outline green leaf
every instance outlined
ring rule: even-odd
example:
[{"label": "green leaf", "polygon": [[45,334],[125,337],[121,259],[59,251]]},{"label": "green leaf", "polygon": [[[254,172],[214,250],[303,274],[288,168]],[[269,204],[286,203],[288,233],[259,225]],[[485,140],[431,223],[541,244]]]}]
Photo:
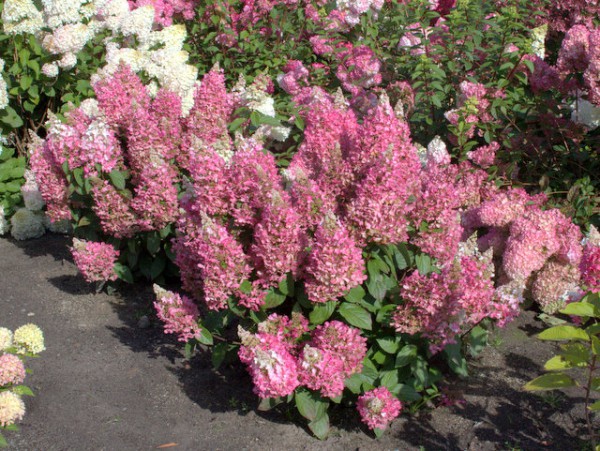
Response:
[{"label": "green leaf", "polygon": [[361,388],[362,382],[363,382],[360,374],[359,373],[355,373],[350,377],[345,379],[344,383],[345,387],[349,389],[352,393],[356,394],[360,394],[362,390]]},{"label": "green leaf", "polygon": [[118,190],[122,190],[125,189],[126,183],[125,178],[122,172],[117,170],[113,170],[108,174],[110,179],[112,183]]},{"label": "green leaf", "polygon": [[350,324],[361,329],[366,330],[372,330],[372,321],[371,314],[363,308],[355,304],[347,302],[342,302],[340,306],[339,311],[340,315]]},{"label": "green leaf", "polygon": [[206,328],[202,327],[201,330],[200,336],[198,339],[199,342],[205,345],[213,345],[214,342],[212,334]]},{"label": "green leaf", "polygon": [[35,396],[31,389],[28,387],[24,385],[18,385],[13,387],[12,386],[12,390],[15,394],[23,396]]},{"label": "green leaf", "polygon": [[351,289],[344,297],[347,301],[355,303],[360,302],[364,297],[366,293],[362,286],[360,285]]},{"label": "green leaf", "polygon": [[229,350],[229,345],[226,343],[218,343],[212,347],[212,354],[211,358],[214,369],[217,370],[221,365],[225,359]]},{"label": "green leaf", "polygon": [[584,317],[599,317],[598,310],[594,305],[586,302],[575,302],[567,305],[564,309],[560,310],[561,313],[568,315],[572,315]]},{"label": "green leaf", "polygon": [[278,290],[271,288],[265,298],[265,302],[263,308],[267,309],[276,307],[280,305],[285,301],[286,297],[283,293],[282,295]]},{"label": "green leaf", "polygon": [[308,423],[308,426],[315,436],[321,440],[325,440],[329,433],[330,429],[329,418],[326,412],[322,416],[315,420]]},{"label": "green leaf", "polygon": [[148,251],[151,255],[155,255],[160,249],[161,245],[161,240],[159,236],[156,232],[151,232],[147,235],[146,242],[146,247]]},{"label": "green leaf", "polygon": [[600,353],[600,338],[599,340],[597,336],[592,336],[591,339],[591,348],[594,355],[599,355]]},{"label": "green leaf", "polygon": [[124,265],[120,263],[115,263],[114,268],[115,273],[116,273],[119,278],[127,283],[134,283],[134,279],[131,271],[129,267]]},{"label": "green leaf", "polygon": [[400,341],[399,337],[384,337],[376,340],[380,348],[384,351],[389,354],[395,355],[398,351],[400,346]]},{"label": "green leaf", "polygon": [[445,356],[446,354],[447,361],[452,371],[460,376],[467,377],[468,375],[468,370],[466,360],[463,355],[461,351],[461,345],[457,343],[446,345],[444,352]]},{"label": "green leaf", "polygon": [[279,283],[278,288],[281,293],[287,296],[293,297],[294,296],[295,288],[294,284],[295,285],[293,276],[291,273],[287,273],[285,278]]},{"label": "green leaf", "polygon": [[576,386],[576,382],[569,376],[563,373],[550,373],[538,377],[524,385],[524,389],[530,391],[537,391],[550,390]]},{"label": "green leaf", "polygon": [[261,399],[257,408],[257,410],[262,411],[268,411],[275,407],[283,402],[282,398],[281,397],[277,397],[275,398],[265,398]]},{"label": "green leaf", "polygon": [[417,355],[417,347],[414,345],[406,345],[401,348],[396,357],[395,367],[398,368],[405,366],[411,363],[416,359]]},{"label": "green leaf", "polygon": [[545,330],[538,334],[538,338],[544,340],[562,341],[563,340],[589,340],[588,334],[583,330],[577,327],[565,325],[560,325]]},{"label": "green leaf", "polygon": [[161,275],[166,266],[166,259],[161,255],[160,255],[153,259],[150,269],[150,278],[151,280],[155,280],[159,275]]},{"label": "green leaf", "polygon": [[476,356],[487,346],[489,333],[488,330],[478,325],[479,326],[474,327],[470,333],[468,341],[469,345],[469,351],[472,356]]},{"label": "green leaf", "polygon": [[2,434],[0,432],[0,447],[8,447],[8,443]]},{"label": "green leaf", "polygon": [[422,397],[415,389],[415,388],[407,384],[399,384],[392,392],[402,401],[410,402],[415,401],[422,399]]},{"label": "green leaf", "polygon": [[296,407],[302,416],[310,421],[315,421],[325,414],[328,406],[328,402],[323,400],[318,394],[303,388],[296,390],[295,399]]},{"label": "green leaf", "polygon": [[596,411],[600,410],[600,399],[589,406],[588,405],[588,409],[593,410],[591,411]]},{"label": "green leaf", "polygon": [[568,369],[574,367],[571,363],[567,361],[561,356],[554,356],[545,363],[544,369],[548,371],[556,371]]},{"label": "green leaf", "polygon": [[315,305],[309,315],[309,319],[311,324],[317,325],[321,324],[327,320],[333,313],[336,307],[336,301],[328,301],[328,302]]},{"label": "green leaf", "polygon": [[378,439],[382,437],[385,431],[384,429],[375,428],[374,427],[373,432],[376,438],[378,438]]}]

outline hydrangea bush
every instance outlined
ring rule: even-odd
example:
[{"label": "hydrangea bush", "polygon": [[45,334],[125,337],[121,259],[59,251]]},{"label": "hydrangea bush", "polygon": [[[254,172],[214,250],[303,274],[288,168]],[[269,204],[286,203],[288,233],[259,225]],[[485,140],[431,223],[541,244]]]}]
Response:
[{"label": "hydrangea bush", "polygon": [[[40,192],[26,182],[21,191],[26,208],[17,216],[23,235],[37,233],[29,205],[43,205],[53,225],[68,220],[74,229],[73,258],[89,282],[133,281],[141,276],[155,282],[156,311],[166,330],[193,349],[198,343],[211,346],[215,367],[235,354],[248,371],[264,409],[286,402],[293,403],[318,438],[329,433],[329,405],[355,403],[362,421],[379,435],[404,407],[415,408],[436,395],[437,386],[447,369],[466,376],[465,349],[479,350],[491,324],[504,325],[516,316],[526,296],[550,315],[594,288],[598,256],[577,225],[597,221],[595,129],[597,33],[593,7],[574,0],[572,9],[539,0],[539,16],[522,17],[522,0],[490,2],[458,1],[236,1],[223,2],[110,0],[94,2],[43,2],[43,11],[28,1],[4,2],[3,25],[14,41],[40,46],[42,77],[76,83],[83,89],[70,107],[51,108],[42,138],[29,135],[29,162]],[[160,287],[178,275],[184,295]]]},{"label": "hydrangea bush", "polygon": [[[13,431],[18,429],[16,422],[22,420],[25,414],[25,405],[21,396],[33,396],[33,392],[23,383],[29,370],[26,370],[24,363],[26,357],[35,357],[45,349],[43,334],[39,327],[33,324],[27,324],[18,328],[13,332],[6,328],[0,326],[0,430]],[[8,446],[6,440],[0,432],[0,447]]]}]

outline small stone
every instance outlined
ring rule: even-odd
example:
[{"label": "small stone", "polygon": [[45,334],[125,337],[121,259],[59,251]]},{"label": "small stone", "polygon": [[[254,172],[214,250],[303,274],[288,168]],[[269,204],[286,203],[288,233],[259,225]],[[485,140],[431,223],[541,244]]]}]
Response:
[{"label": "small stone", "polygon": [[138,327],[141,329],[145,329],[149,327],[150,325],[150,321],[147,315],[145,315],[141,317],[138,322]]}]

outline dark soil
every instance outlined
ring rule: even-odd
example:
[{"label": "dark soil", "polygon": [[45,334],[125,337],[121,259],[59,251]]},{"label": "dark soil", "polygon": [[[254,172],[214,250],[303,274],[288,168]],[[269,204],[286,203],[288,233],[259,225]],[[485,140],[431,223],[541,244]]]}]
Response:
[{"label": "dark soil", "polygon": [[[403,414],[378,441],[360,423],[354,410],[341,408],[334,413],[338,420],[328,440],[322,443],[281,412],[262,413],[256,410],[257,398],[252,394],[250,379],[241,367],[233,364],[218,375],[211,368],[208,356],[198,355],[188,362],[183,358],[181,345],[162,333],[161,326],[152,319],[150,287],[136,286],[114,296],[98,294],[78,275],[67,249],[68,238],[50,235],[23,243],[0,238],[0,325],[13,329],[31,321],[44,329],[47,350],[38,359],[28,360],[34,372],[25,381],[36,393],[35,398],[26,398],[27,413],[19,432],[4,432],[12,450],[139,450],[160,448],[190,450],[414,450],[585,450],[582,398],[579,393],[536,395],[522,391],[523,384],[541,373],[543,364],[553,353],[554,345],[532,338],[544,327],[530,311],[495,336],[492,345],[470,364],[471,378],[451,382],[452,394],[463,402],[414,415]],[[145,315],[151,320],[147,327],[140,318]]]}]

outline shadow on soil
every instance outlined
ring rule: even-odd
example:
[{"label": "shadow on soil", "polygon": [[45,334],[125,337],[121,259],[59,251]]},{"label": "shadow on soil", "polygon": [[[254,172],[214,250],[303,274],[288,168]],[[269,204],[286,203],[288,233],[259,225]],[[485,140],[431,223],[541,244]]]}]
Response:
[{"label": "shadow on soil", "polygon": [[[586,434],[582,415],[573,416],[572,406],[583,401],[580,397],[545,398],[519,390],[523,383],[543,373],[544,352],[540,357],[537,347],[549,345],[541,344],[531,337],[545,328],[527,311],[512,330],[526,340],[519,353],[512,351],[510,346],[500,351],[496,361],[475,360],[471,366],[472,376],[465,380],[451,380],[452,390],[467,398],[464,404],[425,412],[409,417],[391,431],[398,440],[427,450],[498,449],[546,450],[555,449],[582,449],[577,438]],[[151,359],[166,359],[169,363],[166,367],[177,376],[186,395],[197,404],[213,412],[236,412],[243,416],[253,411],[269,422],[286,423],[297,418],[293,412],[284,408],[268,412],[257,412],[257,398],[252,392],[250,378],[240,363],[225,365],[217,372],[213,370],[209,352],[201,349],[188,361],[184,358],[182,345],[173,337],[164,334],[152,308],[153,293],[150,286],[141,284],[120,289],[117,296],[111,297],[111,304],[122,324],[106,326],[123,344],[136,353],[144,353]],[[36,240],[13,243],[31,258],[50,254],[57,261],[73,262],[68,247],[71,239],[57,235],[48,235],[43,238],[43,246]],[[335,405],[331,412],[332,424],[343,432],[366,432],[353,410]],[[79,276],[63,275],[49,280],[53,285],[69,294],[92,294],[96,291]]]}]

